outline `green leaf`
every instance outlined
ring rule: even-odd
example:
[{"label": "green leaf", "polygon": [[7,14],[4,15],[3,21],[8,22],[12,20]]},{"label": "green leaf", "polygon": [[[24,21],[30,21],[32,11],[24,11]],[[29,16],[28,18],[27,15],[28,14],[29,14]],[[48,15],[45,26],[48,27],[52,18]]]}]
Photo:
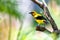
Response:
[{"label": "green leaf", "polygon": [[20,18],[21,17],[21,13],[19,12],[18,12],[17,8],[18,10],[17,6],[16,2],[17,4],[16,0],[0,0],[0,12],[4,12],[10,15],[11,16],[15,16],[16,18]]}]

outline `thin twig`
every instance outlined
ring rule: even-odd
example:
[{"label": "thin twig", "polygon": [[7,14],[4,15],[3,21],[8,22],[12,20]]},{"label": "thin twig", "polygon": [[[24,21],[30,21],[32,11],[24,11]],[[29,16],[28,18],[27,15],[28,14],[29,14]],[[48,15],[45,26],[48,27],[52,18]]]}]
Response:
[{"label": "thin twig", "polygon": [[32,1],[37,4],[37,5],[43,9],[44,8],[44,4],[43,3],[36,0],[30,0]]}]

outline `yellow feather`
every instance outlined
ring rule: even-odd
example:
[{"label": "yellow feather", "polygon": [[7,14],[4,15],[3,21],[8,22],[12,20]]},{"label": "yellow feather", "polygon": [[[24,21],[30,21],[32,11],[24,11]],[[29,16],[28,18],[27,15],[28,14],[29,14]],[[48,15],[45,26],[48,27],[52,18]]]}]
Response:
[{"label": "yellow feather", "polygon": [[35,21],[39,24],[44,24],[44,21],[43,23],[44,20],[37,20]]}]

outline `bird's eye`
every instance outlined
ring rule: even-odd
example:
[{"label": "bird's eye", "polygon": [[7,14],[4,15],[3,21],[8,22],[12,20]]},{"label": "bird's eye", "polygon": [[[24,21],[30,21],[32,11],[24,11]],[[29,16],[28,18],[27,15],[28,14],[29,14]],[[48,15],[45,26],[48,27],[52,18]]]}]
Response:
[{"label": "bird's eye", "polygon": [[35,12],[30,12],[33,13]]},{"label": "bird's eye", "polygon": [[30,12],[30,14],[31,14],[35,12]]}]

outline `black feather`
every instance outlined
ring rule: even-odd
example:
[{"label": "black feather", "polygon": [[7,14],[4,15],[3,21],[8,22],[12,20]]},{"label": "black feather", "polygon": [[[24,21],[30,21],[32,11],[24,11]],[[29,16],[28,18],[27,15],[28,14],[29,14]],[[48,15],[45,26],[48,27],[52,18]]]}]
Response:
[{"label": "black feather", "polygon": [[38,19],[36,20],[47,20],[42,16],[38,16],[34,18]]}]

